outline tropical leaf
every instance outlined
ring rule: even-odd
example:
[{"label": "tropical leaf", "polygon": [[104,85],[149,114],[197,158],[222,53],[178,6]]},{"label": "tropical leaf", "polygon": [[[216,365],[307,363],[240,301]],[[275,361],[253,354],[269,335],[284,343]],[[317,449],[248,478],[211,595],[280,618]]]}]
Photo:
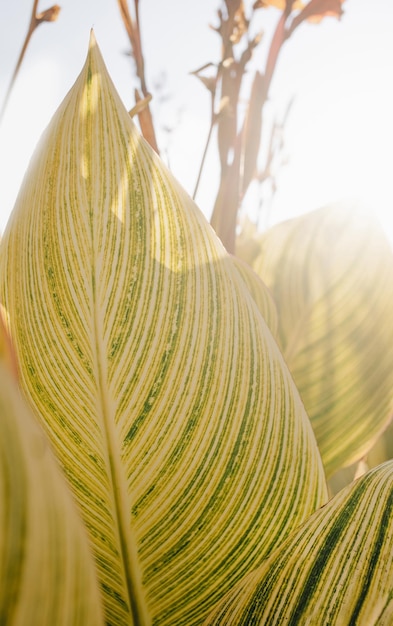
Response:
[{"label": "tropical leaf", "polygon": [[9,341],[0,322],[0,581],[0,623],[4,625],[58,626],[98,626],[104,623],[98,582],[87,533],[78,514],[67,485],[51,452],[49,443],[44,433],[32,416],[19,393],[11,360],[7,357]]},{"label": "tropical leaf", "polygon": [[254,269],[271,290],[277,306],[279,323],[279,343],[312,422],[327,473],[331,475],[343,466],[351,464],[364,456],[388,424],[393,410],[393,351],[388,347],[393,345],[393,325],[390,320],[393,307],[393,254],[380,226],[366,212],[338,205],[321,209],[278,225],[266,232],[260,239],[261,253],[253,263]]},{"label": "tropical leaf", "polygon": [[260,278],[246,262],[234,256],[232,258],[235,265],[258,307],[270,330],[274,337],[277,338],[278,324],[277,309],[273,298],[269,290]]},{"label": "tropical leaf", "polygon": [[393,622],[393,462],[388,462],[372,470],[337,494],[328,504],[315,513],[274,552],[259,569],[247,576],[212,613],[204,625],[244,626],[269,624],[291,626],[319,626],[324,623],[333,626],[390,626]]},{"label": "tropical leaf", "polygon": [[20,376],[26,397],[41,417],[73,490],[93,542],[105,601],[107,623],[116,625],[149,623],[179,625],[200,623],[215,602],[327,498],[324,473],[309,420],[279,350],[235,266],[197,208],[138,133],[115,90],[93,39],[84,69],[49,126],[27,174],[0,248],[1,296],[9,315],[11,332],[20,363]]}]

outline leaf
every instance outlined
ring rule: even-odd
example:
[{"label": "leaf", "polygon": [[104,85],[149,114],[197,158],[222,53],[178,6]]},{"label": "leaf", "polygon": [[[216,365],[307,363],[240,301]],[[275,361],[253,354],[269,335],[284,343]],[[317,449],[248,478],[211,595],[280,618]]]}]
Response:
[{"label": "leaf", "polygon": [[311,419],[328,475],[362,458],[388,424],[393,411],[393,330],[391,315],[393,307],[393,256],[388,242],[380,226],[365,212],[338,205],[321,209],[278,225],[263,235],[260,241],[261,253],[252,266],[271,290],[278,309],[280,345]]},{"label": "leaf", "polygon": [[204,76],[196,72],[191,73],[196,76],[208,90],[211,94],[215,94],[217,80],[215,76]]},{"label": "leaf", "polygon": [[146,98],[141,98],[138,91],[136,89],[135,92],[137,94],[136,99],[136,103],[131,109],[128,114],[132,117],[136,117],[135,116],[140,114],[146,107],[152,99],[152,97],[150,93]]},{"label": "leaf", "polygon": [[48,127],[32,162],[0,247],[0,292],[9,316],[12,336],[20,363],[21,379],[27,398],[43,422],[70,483],[92,539],[105,600],[106,621],[111,624],[153,624],[200,624],[214,603],[327,498],[324,473],[309,421],[281,354],[231,260],[197,208],[139,134],[116,93],[94,39],[84,69]]},{"label": "leaf", "polygon": [[1,324],[0,336],[0,468],[0,623],[5,624],[40,626],[67,625],[98,626],[104,623],[98,581],[88,538],[64,479],[51,452],[49,443],[22,399],[14,377],[14,365],[10,366],[7,354],[2,348],[11,344]]},{"label": "leaf", "polygon": [[53,5],[53,6],[37,14],[36,15],[35,17],[38,23],[47,22],[53,22],[57,20],[60,12],[62,8],[58,5]]},{"label": "leaf", "polygon": [[243,580],[212,613],[204,625],[237,626],[256,624],[269,624],[291,626],[328,624],[332,626],[342,626],[356,624],[360,626],[390,626],[393,618],[393,462],[388,462],[371,471],[339,493],[324,507],[315,513],[272,554],[261,567]]},{"label": "leaf", "polygon": [[278,324],[277,309],[272,294],[260,278],[246,262],[234,256],[232,258],[237,270],[241,276],[256,303],[274,338],[277,338]]}]

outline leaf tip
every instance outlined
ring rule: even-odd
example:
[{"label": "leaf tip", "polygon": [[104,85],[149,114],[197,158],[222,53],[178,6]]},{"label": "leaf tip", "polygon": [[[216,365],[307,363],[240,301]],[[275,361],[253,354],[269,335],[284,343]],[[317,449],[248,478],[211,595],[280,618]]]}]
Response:
[{"label": "leaf tip", "polygon": [[97,45],[96,36],[95,38],[94,28],[91,28],[90,32],[89,47],[88,49],[90,53],[94,47],[95,48]]}]

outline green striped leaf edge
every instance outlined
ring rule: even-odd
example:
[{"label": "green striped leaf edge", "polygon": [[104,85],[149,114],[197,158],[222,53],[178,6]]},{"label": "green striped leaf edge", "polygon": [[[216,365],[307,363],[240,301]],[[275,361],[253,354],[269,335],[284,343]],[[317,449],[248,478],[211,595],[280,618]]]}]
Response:
[{"label": "green striped leaf edge", "polygon": [[244,626],[273,624],[277,626],[318,626],[325,624],[332,626],[390,626],[393,622],[393,461],[389,461],[370,471],[336,495],[330,502],[315,513],[276,550],[259,569],[250,574],[227,595],[205,622],[205,626]]},{"label": "green striped leaf edge", "polygon": [[[0,578],[0,624],[14,626],[70,626],[99,626],[104,624],[101,597],[94,560],[91,552],[89,539],[65,480],[51,451],[49,441],[21,397],[16,381],[2,350],[0,350]],[[0,323],[0,348],[4,340],[3,329]]]},{"label": "green striped leaf edge", "polygon": [[53,118],[32,161],[0,247],[0,293],[9,314],[11,333],[19,357],[22,389],[46,428],[78,503],[93,544],[104,598],[106,621],[112,624],[199,624],[213,605],[327,498],[324,471],[308,417],[277,346],[236,268],[203,216],[138,133],[115,90],[93,37],[87,61],[75,84]]},{"label": "green striped leaf edge", "polygon": [[379,224],[368,211],[358,206],[339,204],[325,207],[277,225],[262,235],[259,240],[261,250],[252,267],[271,290],[277,306],[279,323],[279,344],[309,414],[328,476],[362,458],[385,429],[393,414],[393,352],[387,348],[393,344],[393,325],[390,320],[393,307],[393,255],[390,245]]}]

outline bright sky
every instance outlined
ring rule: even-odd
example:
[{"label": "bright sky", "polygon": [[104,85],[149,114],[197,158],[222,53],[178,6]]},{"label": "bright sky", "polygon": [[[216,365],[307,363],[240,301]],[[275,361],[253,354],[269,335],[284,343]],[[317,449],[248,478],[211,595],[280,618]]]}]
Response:
[{"label": "bright sky", "polygon": [[[393,242],[393,115],[393,36],[393,3],[389,0],[345,0],[343,20],[327,19],[319,26],[303,24],[283,48],[273,81],[267,114],[282,113],[291,97],[295,99],[285,134],[286,152],[290,160],[278,179],[278,191],[270,208],[270,222],[276,222],[337,200],[354,199],[366,205],[380,218]],[[94,27],[97,39],[115,84],[128,109],[133,105],[134,74],[130,60],[123,52],[130,48],[115,0],[67,0],[56,24],[42,24],[34,34],[0,129],[0,232],[4,229],[33,149],[55,110],[76,78],[85,60],[90,28]],[[159,129],[160,145],[167,149],[171,169],[190,194],[193,190],[209,124],[209,96],[201,84],[189,72],[219,57],[219,38],[207,25],[215,23],[219,0],[140,0],[142,31],[148,82],[151,91],[161,75],[165,74],[165,103],[156,102],[154,110],[157,127],[172,126],[171,134]],[[28,26],[32,0],[3,3],[0,27],[0,100],[3,98]],[[218,172],[216,145],[213,140],[197,199],[200,208],[209,217],[214,199]],[[280,13],[274,9],[258,11],[265,37],[253,62],[262,71],[268,42]],[[251,191],[246,203],[252,215],[259,200]],[[47,9],[51,3],[40,2],[39,10]]]}]

